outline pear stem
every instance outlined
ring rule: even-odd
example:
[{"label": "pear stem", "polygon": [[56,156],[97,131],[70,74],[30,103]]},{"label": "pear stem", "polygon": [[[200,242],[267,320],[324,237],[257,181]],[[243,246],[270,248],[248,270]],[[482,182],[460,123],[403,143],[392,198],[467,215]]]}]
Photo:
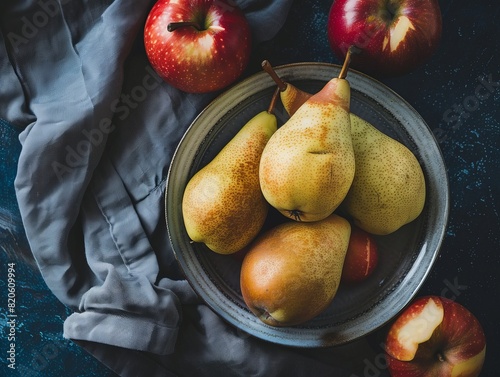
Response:
[{"label": "pear stem", "polygon": [[277,74],[268,60],[264,60],[261,65],[264,70],[268,73],[278,86],[278,87],[281,92],[285,91],[287,87],[287,83],[280,78]]},{"label": "pear stem", "polygon": [[361,50],[357,47],[353,45],[351,46],[350,46],[346,54],[346,56],[342,67],[338,77],[340,79],[345,79],[347,75],[349,67],[351,60],[351,55],[354,53],[359,53]]},{"label": "pear stem", "polygon": [[271,99],[271,101],[267,110],[268,113],[271,114],[274,112],[275,106],[277,99],[278,96],[280,92],[280,88],[278,86],[275,90]]},{"label": "pear stem", "polygon": [[190,27],[190,26],[194,27],[199,31],[201,31],[200,25],[196,22],[187,21],[183,21],[181,22],[172,22],[167,25],[167,29],[170,33],[171,32],[178,29],[178,28],[185,27]]}]

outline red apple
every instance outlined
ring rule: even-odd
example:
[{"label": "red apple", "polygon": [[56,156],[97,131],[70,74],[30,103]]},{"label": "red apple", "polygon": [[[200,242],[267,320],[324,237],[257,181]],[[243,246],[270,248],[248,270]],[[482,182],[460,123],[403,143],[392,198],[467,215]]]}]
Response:
[{"label": "red apple", "polygon": [[219,90],[233,83],[242,73],[249,61],[251,46],[251,34],[248,22],[245,16],[235,4],[227,0],[159,0],[152,8],[146,21],[144,33],[144,39],[147,56],[152,66],[166,82],[186,92],[197,93],[203,93]]},{"label": "red apple", "polygon": [[415,300],[396,320],[392,325],[388,333],[386,341],[387,363],[390,374],[394,377],[478,377],[485,359],[486,341],[483,330],[479,322],[470,311],[456,302],[442,297],[434,296],[426,296]]},{"label": "red apple", "polygon": [[335,0],[331,6],[328,18],[327,32],[331,48],[339,59],[343,60],[350,45],[354,45],[361,49],[361,53],[352,57],[351,67],[375,76],[394,76],[408,73],[428,60],[438,47],[442,31],[442,21],[440,8],[437,0]]},{"label": "red apple", "polygon": [[343,268],[341,280],[347,283],[357,283],[362,281],[372,274],[378,262],[378,249],[376,241],[372,235],[361,229],[355,226],[352,226],[348,249],[346,255]]}]

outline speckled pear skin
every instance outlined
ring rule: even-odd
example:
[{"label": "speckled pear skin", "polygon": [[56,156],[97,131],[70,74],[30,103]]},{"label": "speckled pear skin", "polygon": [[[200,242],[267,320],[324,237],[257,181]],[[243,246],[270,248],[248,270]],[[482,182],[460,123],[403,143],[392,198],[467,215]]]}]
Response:
[{"label": "speckled pear skin", "polygon": [[383,133],[372,125],[356,115],[351,114],[351,130],[356,162],[356,173],[350,189],[344,201],[341,206],[359,227],[372,234],[381,235],[389,234],[417,218],[423,209],[426,196],[426,189],[425,178],[420,164],[415,155],[403,144]]},{"label": "speckled pear skin", "polygon": [[243,248],[253,240],[263,226],[269,207],[261,192],[258,174],[260,157],[265,146],[271,136],[277,129],[277,121],[274,114],[264,111],[252,118],[224,147],[211,162],[196,173],[187,184],[183,197],[182,206],[183,218],[188,235],[193,241],[205,243],[212,251],[222,254],[231,254]]},{"label": "speckled pear skin", "polygon": [[325,219],[315,222],[304,222],[288,221],[269,230],[257,238],[251,245],[243,261],[240,277],[240,285],[244,301],[252,312],[263,322],[272,326],[288,326],[300,324],[314,318],[328,307],[337,293],[350,236],[351,228],[349,221],[333,213]]},{"label": "speckled pear skin", "polygon": [[[339,207],[348,215],[352,217],[355,224],[372,234],[383,235],[389,234],[417,218],[423,209],[425,203],[426,193],[425,178],[420,164],[414,154],[405,146],[396,140],[384,134],[368,122],[351,112],[350,116],[351,126],[351,133],[355,158],[355,175],[350,189],[344,201]],[[287,112],[292,115],[311,95],[287,83],[287,88],[279,94]]]},{"label": "speckled pear skin", "polygon": [[280,92],[280,98],[283,105],[288,114],[291,115],[295,113],[295,112],[313,95],[299,89],[290,83],[286,83],[286,89]]},{"label": "speckled pear skin", "polygon": [[309,98],[271,138],[263,151],[259,170],[261,189],[267,201],[287,217],[300,221],[316,221],[326,218],[338,207],[347,193],[354,177],[355,163],[351,135],[349,112],[350,100],[350,87],[348,81],[344,79],[334,78],[327,83],[321,91]]}]

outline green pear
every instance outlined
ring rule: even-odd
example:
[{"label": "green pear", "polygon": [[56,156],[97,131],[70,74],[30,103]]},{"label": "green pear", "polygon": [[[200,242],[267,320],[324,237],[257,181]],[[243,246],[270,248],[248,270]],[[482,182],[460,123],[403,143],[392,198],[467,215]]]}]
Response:
[{"label": "green pear", "polygon": [[417,218],[423,210],[426,196],[426,187],[424,175],[420,164],[416,157],[406,146],[385,134],[358,116],[351,114],[351,130],[356,162],[356,173],[350,189],[344,201],[341,206],[359,227],[372,234],[385,235],[393,232]]},{"label": "green pear", "polygon": [[223,148],[213,160],[195,174],[189,181],[185,189],[182,202],[182,212],[187,233],[191,240],[204,243],[208,248],[217,253],[224,254],[231,254],[243,248],[253,240],[263,226],[269,209],[269,205],[264,198],[260,189],[259,176],[259,163],[263,149],[270,138],[277,130],[277,119],[272,111],[276,97],[276,92],[268,110],[260,112],[247,122],[243,127]]},{"label": "green pear", "polygon": [[340,204],[345,197],[353,180],[355,169],[354,153],[352,144],[349,112],[350,100],[350,83],[345,79],[346,69],[342,69],[338,78],[331,79],[320,92],[310,97],[270,139],[263,152],[259,171],[261,188],[264,196],[269,203],[283,214],[298,221],[317,221],[328,217]]},{"label": "green pear", "polygon": [[277,226],[258,236],[250,245],[249,250],[243,260],[240,276],[240,285],[243,299],[250,310],[263,322],[272,326],[288,326],[300,324],[314,318],[330,305],[338,290],[350,237],[351,227],[349,221],[333,213],[325,219],[314,222],[304,222],[288,221]]}]

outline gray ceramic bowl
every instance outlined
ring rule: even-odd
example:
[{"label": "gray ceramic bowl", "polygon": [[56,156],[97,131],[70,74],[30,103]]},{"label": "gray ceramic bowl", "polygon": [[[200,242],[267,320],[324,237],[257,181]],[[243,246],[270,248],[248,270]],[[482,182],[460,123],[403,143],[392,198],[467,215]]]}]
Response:
[{"label": "gray ceramic bowl", "polygon": [[[352,70],[347,77],[352,87],[351,111],[365,119],[387,134],[400,141],[412,150],[420,161],[426,178],[427,196],[425,208],[416,220],[390,235],[377,238],[380,251],[378,267],[368,280],[356,286],[340,286],[338,293],[327,310],[312,320],[298,326],[281,328],[265,325],[249,311],[242,298],[239,286],[240,261],[234,257],[215,254],[201,244],[191,243],[184,227],[181,205],[184,188],[193,174],[209,162],[249,119],[267,107],[276,85],[265,72],[259,73],[243,81],[222,94],[197,117],[185,134],[174,155],[169,172],[166,191],[166,222],[171,243],[177,259],[187,279],[201,298],[226,321],[243,331],[270,342],[301,347],[318,347],[338,345],[357,339],[380,327],[393,317],[415,296],[435,262],[445,231],[449,208],[447,174],[441,153],[432,133],[420,115],[398,95],[374,79]],[[287,81],[311,93],[319,90],[330,79],[338,75],[340,66],[320,63],[301,63],[276,67],[277,73]],[[276,111],[280,124],[287,120],[287,116],[279,102]]]}]

